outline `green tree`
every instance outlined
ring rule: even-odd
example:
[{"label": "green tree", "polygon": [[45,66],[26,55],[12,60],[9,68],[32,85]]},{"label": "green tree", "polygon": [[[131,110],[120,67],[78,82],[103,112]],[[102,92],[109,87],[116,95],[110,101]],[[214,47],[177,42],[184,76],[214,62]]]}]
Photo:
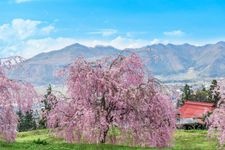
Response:
[{"label": "green tree", "polygon": [[37,127],[35,120],[33,116],[33,111],[31,110],[27,111],[23,114],[21,110],[20,109],[17,113],[17,114],[19,118],[19,123],[17,128],[19,132],[33,130],[35,130]]},{"label": "green tree", "polygon": [[192,96],[193,91],[192,91],[191,87],[187,84],[185,84],[184,88],[182,90],[182,95],[181,100],[178,101],[178,106],[182,106],[186,100],[190,100]]},{"label": "green tree", "polygon": [[57,101],[56,97],[53,93],[52,95],[52,88],[50,83],[48,89],[47,87],[47,92],[44,96],[44,99],[40,102],[42,102],[44,106],[42,110],[42,113],[41,118],[39,122],[39,128],[46,128],[47,126],[47,117],[50,110],[56,105]]},{"label": "green tree", "polygon": [[194,101],[203,102],[208,102],[208,98],[209,96],[208,91],[204,88],[201,90],[197,90],[193,96],[192,96]]},{"label": "green tree", "polygon": [[214,103],[216,106],[217,103],[220,99],[220,94],[217,90],[216,92],[217,87],[218,89],[217,80],[212,80],[209,91],[209,101]]}]

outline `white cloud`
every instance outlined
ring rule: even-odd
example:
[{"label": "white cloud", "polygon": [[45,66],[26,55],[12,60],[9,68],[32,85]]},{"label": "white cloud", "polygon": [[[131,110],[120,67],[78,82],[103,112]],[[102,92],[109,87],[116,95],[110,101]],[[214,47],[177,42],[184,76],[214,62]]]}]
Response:
[{"label": "white cloud", "polygon": [[4,24],[0,26],[0,40],[4,40],[8,38],[9,36],[10,34],[11,36],[12,32],[10,29],[10,25],[8,24]]},{"label": "white cloud", "polygon": [[99,35],[104,36],[110,36],[115,35],[118,31],[115,29],[101,29],[93,32],[89,32],[89,34]]},{"label": "white cloud", "polygon": [[138,31],[140,32],[126,32],[125,36],[126,34],[126,36],[131,38],[132,37],[138,37],[136,36],[147,34],[149,32]]},{"label": "white cloud", "polygon": [[[88,46],[93,47],[97,45],[109,46],[109,45],[120,49],[129,48],[137,48],[142,47],[148,45],[160,43],[167,44],[167,43],[180,44],[187,42],[200,44],[196,40],[191,42],[190,40],[186,41],[178,40],[168,40],[156,38],[154,39],[140,39],[134,38],[137,36],[118,35],[117,30],[111,29],[106,29],[96,32],[89,34],[99,34],[103,36],[103,38],[98,40],[63,37],[57,37],[55,38],[51,37],[51,32],[55,31],[55,27],[42,22],[37,20],[23,19],[18,18],[13,20],[9,23],[7,23],[0,25],[0,56],[6,56],[19,55],[26,58],[29,58],[42,52],[47,52],[53,50],[57,50],[74,43],[79,43]],[[104,36],[114,35],[113,37],[109,38],[110,37],[104,38]],[[191,71],[187,73],[190,77],[192,72]],[[179,34],[179,32],[175,32],[175,35]]]},{"label": "white cloud", "polygon": [[93,47],[97,45],[109,46],[109,45],[120,49],[129,48],[136,48],[144,46],[151,44],[155,44],[160,42],[160,40],[156,39],[151,40],[133,39],[132,39],[119,36],[111,40],[99,40],[83,39],[69,38],[65,37],[53,38],[48,37],[44,38],[34,39],[29,39],[8,45],[2,49],[2,52],[8,55],[17,55],[21,56],[25,58],[29,58],[42,52],[48,52],[53,50],[57,50],[65,47],[66,46],[76,43],[78,43],[91,47]]},{"label": "white cloud", "polygon": [[20,19],[14,19],[12,22],[11,28],[10,30],[14,31],[14,34],[20,39],[25,39],[33,35],[37,30],[37,26],[41,23],[40,21],[36,21],[27,19],[28,20]]},{"label": "white cloud", "polygon": [[23,49],[15,54],[21,56],[22,56],[26,58],[29,58],[33,56],[42,52],[48,52],[53,50],[57,50],[65,47],[66,46],[70,45],[76,42],[75,39],[69,38],[62,38],[64,37],[58,38],[53,38],[47,37],[49,38],[36,39],[32,39],[25,41],[27,42],[21,43],[21,48]]},{"label": "white cloud", "polygon": [[[47,52],[53,50],[57,50],[65,47],[66,46],[76,43],[78,43],[91,47],[93,47],[97,45],[101,45],[106,46],[110,45],[114,47],[122,49],[127,48],[135,48],[144,46],[148,44],[153,44],[160,41],[155,39],[151,41],[143,40],[139,39],[137,40],[133,39],[129,39],[125,38],[119,36],[111,40],[93,40],[85,39],[65,38],[67,37],[52,38],[34,39],[28,40],[20,45],[22,51],[17,52],[16,55],[19,55],[24,57],[27,58],[31,57],[42,52]],[[19,47],[18,44],[17,47]]]},{"label": "white cloud", "polygon": [[44,35],[48,34],[54,30],[54,27],[51,25],[50,25],[43,27],[38,27],[43,23],[41,21],[26,19],[16,18],[11,21],[11,23],[7,24],[0,25],[0,40],[4,41],[13,40],[24,40],[33,36],[40,35]]},{"label": "white cloud", "polygon": [[185,34],[183,31],[179,30],[174,30],[172,31],[168,31],[163,33],[164,35],[169,36],[181,36]]},{"label": "white cloud", "polygon": [[3,46],[5,47],[0,47],[1,51],[0,52],[3,56],[14,56],[16,55],[21,56],[25,58],[29,58],[40,53],[44,52],[48,52],[53,50],[57,50],[63,48],[76,42],[75,39],[69,38],[54,38],[46,37],[48,38],[35,39],[31,39],[23,41],[20,41]]},{"label": "white cloud", "polygon": [[[45,38],[55,29],[54,26],[50,25],[45,25],[44,27],[42,21],[26,19],[16,18],[17,19],[13,19],[10,23],[7,23],[0,25],[0,55],[3,56],[15,55],[27,48],[26,43],[30,40],[36,38]],[[33,48],[35,48],[34,45]]]},{"label": "white cloud", "polygon": [[[120,49],[129,48],[137,48],[142,47],[148,45],[161,43],[165,44],[170,43],[177,44],[181,44],[185,42],[179,41],[171,41],[159,39],[154,39],[150,40],[140,39],[129,38],[121,36],[118,36],[110,40],[103,39],[101,40],[84,39],[74,38],[63,37],[53,38],[47,36],[47,37],[36,38],[32,37],[24,40],[19,40],[9,44],[1,48],[0,44],[0,49],[1,49],[0,54],[9,55],[19,55],[26,58],[29,58],[42,52],[48,52],[53,50],[57,50],[65,47],[66,46],[76,43],[78,43],[91,47],[97,46],[95,45],[112,46]],[[183,73],[181,76],[185,76],[186,79],[195,77],[195,73],[196,72],[191,69],[184,75]]]},{"label": "white cloud", "polygon": [[31,0],[15,0],[15,3],[19,3],[17,4],[28,2],[33,1]]},{"label": "white cloud", "polygon": [[118,36],[110,40],[97,40],[81,39],[75,39],[75,41],[81,44],[88,46],[93,47],[97,45],[109,46],[113,46],[113,47],[121,49],[130,48],[137,48],[148,45],[153,44],[155,44],[161,42],[159,39],[147,40],[142,39],[138,39],[128,38],[120,36]]},{"label": "white cloud", "polygon": [[47,34],[49,34],[55,30],[55,27],[51,25],[48,26],[44,27],[40,30],[44,33]]},{"label": "white cloud", "polygon": [[127,38],[119,36],[114,39],[110,41],[110,45],[112,45],[118,48],[124,49],[125,48],[136,48],[148,45],[150,44],[154,44],[158,42],[156,39],[152,40],[153,41],[140,39]]}]

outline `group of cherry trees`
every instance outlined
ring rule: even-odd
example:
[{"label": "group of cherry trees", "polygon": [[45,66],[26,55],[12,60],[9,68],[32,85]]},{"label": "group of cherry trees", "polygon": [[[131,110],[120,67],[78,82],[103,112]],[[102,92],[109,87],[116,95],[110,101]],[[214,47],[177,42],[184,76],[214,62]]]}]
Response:
[{"label": "group of cherry trees", "polygon": [[[168,146],[175,128],[175,111],[169,97],[161,93],[159,86],[152,77],[147,75],[143,63],[137,55],[133,54],[128,56],[119,56],[116,58],[108,58],[93,62],[89,62],[83,58],[79,58],[72,64],[64,72],[67,77],[67,86],[68,90],[67,97],[56,97],[50,93],[47,98],[52,108],[48,110],[45,115],[48,127],[54,129],[58,135],[62,136],[69,142],[105,143],[109,141],[116,143],[130,139],[130,143],[135,145],[150,146]],[[10,142],[15,140],[18,120],[16,112],[18,110],[26,111],[31,108],[34,101],[38,96],[31,84],[24,82],[9,79],[4,72],[5,65],[1,65],[0,71],[0,137]],[[114,129],[119,130],[121,134],[117,137],[109,136],[109,132]]]},{"label": "group of cherry trees", "polygon": [[13,57],[3,62],[1,62],[0,69],[0,138],[2,138],[10,142],[14,141],[16,137],[17,124],[19,120],[18,121],[18,117],[16,113],[17,110],[22,110],[20,111],[25,112],[30,109],[31,109],[33,103],[37,97],[37,95],[32,85],[28,83],[21,81],[12,80],[10,79],[6,76],[4,68],[11,68],[13,64],[18,63],[17,61],[17,57],[13,58]]},{"label": "group of cherry trees", "polygon": [[[176,119],[176,112],[169,96],[163,93],[161,86],[153,77],[146,72],[144,65],[140,57],[135,54],[125,56],[120,55],[115,58],[107,58],[91,62],[83,58],[78,58],[67,68],[63,72],[66,79],[67,95],[58,97],[51,93],[46,97],[48,109],[45,113],[45,119],[48,127],[52,129],[56,134],[62,137],[69,142],[104,143],[122,144],[127,142],[131,145],[150,146],[160,147],[169,146],[175,129]],[[38,96],[31,84],[22,81],[12,80],[8,78],[4,72],[5,64],[0,64],[0,137],[10,142],[14,141],[16,137],[18,118],[16,114],[17,109],[25,112],[31,108],[36,99],[38,101]],[[225,143],[225,81],[218,85],[217,92],[219,92],[221,97],[218,106],[209,119],[209,130],[211,134],[218,137],[221,144]],[[120,134],[115,135],[110,132],[117,130]],[[9,67],[13,64],[9,61]]]}]

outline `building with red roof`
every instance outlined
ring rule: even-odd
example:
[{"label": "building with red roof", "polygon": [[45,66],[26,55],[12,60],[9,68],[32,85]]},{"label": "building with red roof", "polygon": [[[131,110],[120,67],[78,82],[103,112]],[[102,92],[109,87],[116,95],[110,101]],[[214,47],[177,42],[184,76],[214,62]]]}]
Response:
[{"label": "building with red roof", "polygon": [[199,102],[190,101],[186,101],[183,106],[181,106],[178,110],[177,124],[180,125],[191,124],[200,123],[198,124],[203,124],[204,122],[202,121],[203,117],[209,113],[210,113],[215,109],[215,105],[213,103]]},{"label": "building with red roof", "polygon": [[183,106],[182,105],[179,109],[180,118],[201,118],[203,115],[209,113],[207,112],[212,112],[215,108],[214,104],[213,103],[197,102],[190,101],[186,101]]}]

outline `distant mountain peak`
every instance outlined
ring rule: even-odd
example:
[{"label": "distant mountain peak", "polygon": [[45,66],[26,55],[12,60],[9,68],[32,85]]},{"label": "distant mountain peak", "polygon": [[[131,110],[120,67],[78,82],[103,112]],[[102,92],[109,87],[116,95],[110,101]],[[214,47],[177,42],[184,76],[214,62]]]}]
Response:
[{"label": "distant mountain peak", "polygon": [[215,44],[218,45],[225,46],[225,41],[220,41]]},{"label": "distant mountain peak", "polygon": [[[78,57],[82,56],[90,60],[94,60],[102,58],[102,57],[115,56],[119,54],[126,55],[132,52],[136,52],[143,60],[147,64],[145,64],[151,72],[153,74],[157,76],[162,76],[166,77],[180,75],[178,76],[183,77],[185,73],[190,76],[190,72],[186,72],[190,68],[192,68],[201,80],[204,77],[220,77],[225,76],[225,53],[224,55],[225,47],[225,42],[221,41],[214,44],[210,44],[202,46],[196,46],[185,43],[180,45],[170,44],[164,44],[160,43],[158,44],[148,45],[144,47],[138,48],[130,48],[121,50],[113,47],[109,46],[98,45],[94,47],[90,47],[77,43],[75,43],[62,49],[52,51],[36,55],[23,63],[21,68],[16,68],[11,72],[9,74],[13,79],[17,79],[21,80],[25,79],[30,82],[37,85],[45,85],[49,83],[56,84],[60,84],[59,79],[55,78],[54,71],[71,63]],[[31,74],[26,75],[27,72]]]},{"label": "distant mountain peak", "polygon": [[80,47],[84,48],[88,47],[79,43],[74,43],[74,44],[67,46],[64,48],[62,49],[72,48],[76,47],[77,48],[82,48]]}]

